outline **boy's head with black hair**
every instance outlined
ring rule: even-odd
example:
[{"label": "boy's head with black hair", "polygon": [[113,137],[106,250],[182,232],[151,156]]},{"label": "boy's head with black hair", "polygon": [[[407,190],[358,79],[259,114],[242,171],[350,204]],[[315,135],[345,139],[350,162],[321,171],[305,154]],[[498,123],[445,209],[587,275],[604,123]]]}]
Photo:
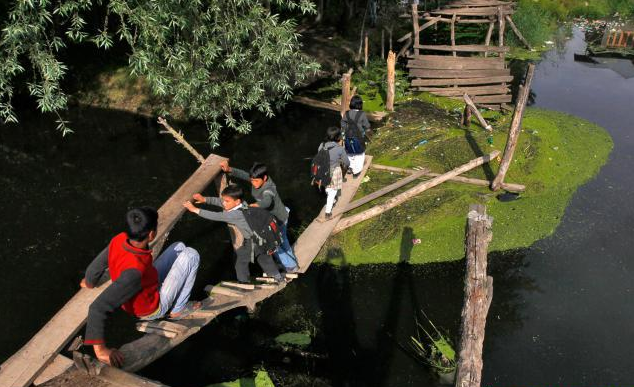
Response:
[{"label": "boy's head with black hair", "polygon": [[126,233],[129,240],[139,242],[151,242],[156,236],[158,220],[158,214],[156,210],[150,207],[141,207],[137,208],[133,208],[126,213]]},{"label": "boy's head with black hair", "polygon": [[363,108],[363,101],[361,97],[357,95],[355,95],[351,98],[349,106],[350,109],[358,110],[362,110]]},{"label": "boy's head with black hair", "polygon": [[268,179],[268,173],[267,168],[265,164],[259,162],[255,162],[250,170],[250,180],[254,188],[259,189]]},{"label": "boy's head with black hair", "polygon": [[228,211],[236,207],[237,206],[242,204],[244,193],[242,189],[238,186],[234,184],[229,184],[221,193],[223,208]]},{"label": "boy's head with black hair", "polygon": [[341,141],[342,133],[341,135],[341,130],[337,127],[330,127],[327,129],[326,136],[326,141],[330,141],[335,142],[337,143]]}]

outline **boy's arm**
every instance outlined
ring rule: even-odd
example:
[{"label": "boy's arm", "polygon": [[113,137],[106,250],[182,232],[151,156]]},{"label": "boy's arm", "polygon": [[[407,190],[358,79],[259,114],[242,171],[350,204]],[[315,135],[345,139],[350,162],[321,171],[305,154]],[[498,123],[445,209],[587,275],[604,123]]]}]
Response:
[{"label": "boy's arm", "polygon": [[276,193],[273,191],[269,189],[263,192],[263,194],[262,199],[258,200],[257,203],[258,207],[266,209],[268,209],[272,207]]},{"label": "boy's arm", "polygon": [[205,204],[210,205],[216,206],[218,207],[222,207],[222,202],[220,198],[216,197],[205,197]]},{"label": "boy's arm", "polygon": [[243,170],[233,167],[231,167],[231,170],[230,175],[238,179],[246,181],[250,181],[250,174],[247,172]]},{"label": "boy's arm", "polygon": [[226,212],[218,212],[199,209],[198,214],[201,217],[209,220],[222,222],[229,223],[233,223],[240,214],[238,211]]},{"label": "boy's arm", "polygon": [[99,254],[89,265],[86,270],[85,277],[85,283],[87,288],[92,288],[98,284],[101,277],[107,268],[108,266],[108,248],[107,248]]},{"label": "boy's arm", "polygon": [[115,366],[119,366],[118,362],[123,360],[119,358],[120,354],[113,357],[112,351],[106,346],[104,333],[107,317],[117,308],[129,300],[142,289],[141,282],[141,272],[135,269],[129,269],[122,272],[120,276],[108,288],[104,290],[90,306],[88,314],[84,345],[94,345],[95,353],[100,361]]},{"label": "boy's arm", "polygon": [[363,114],[361,121],[361,126],[363,130],[364,135],[366,135],[366,132],[370,131],[371,127],[371,126],[366,113],[364,111]]},{"label": "boy's arm", "polygon": [[344,169],[345,169],[349,168],[350,164],[349,158],[347,156],[344,148],[343,147],[339,147],[339,158],[341,163],[344,167]]}]

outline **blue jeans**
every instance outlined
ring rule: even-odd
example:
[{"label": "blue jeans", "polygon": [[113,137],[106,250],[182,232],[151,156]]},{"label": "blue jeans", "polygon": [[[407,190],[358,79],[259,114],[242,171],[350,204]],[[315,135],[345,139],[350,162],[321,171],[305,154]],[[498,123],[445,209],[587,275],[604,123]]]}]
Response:
[{"label": "blue jeans", "polygon": [[275,255],[282,265],[288,270],[297,268],[297,259],[294,253],[287,236],[287,223],[281,225],[282,237],[282,245],[278,249]]},{"label": "blue jeans", "polygon": [[161,318],[169,312],[176,313],[180,312],[185,306],[190,296],[192,288],[194,284],[200,260],[199,253],[194,249],[186,246],[181,242],[175,242],[168,247],[153,263],[158,272],[159,282],[160,310],[146,319],[156,319]]}]

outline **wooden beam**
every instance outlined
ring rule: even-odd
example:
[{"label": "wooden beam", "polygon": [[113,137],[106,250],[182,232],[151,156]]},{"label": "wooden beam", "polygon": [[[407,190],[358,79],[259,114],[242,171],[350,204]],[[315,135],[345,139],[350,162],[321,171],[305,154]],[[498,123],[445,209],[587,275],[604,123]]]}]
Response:
[{"label": "wooden beam", "polygon": [[461,337],[459,345],[455,387],[481,387],[482,354],[487,314],[491,303],[493,290],[493,279],[487,275],[487,260],[488,246],[492,238],[491,230],[493,219],[487,215],[483,205],[472,205],[468,214],[466,242],[466,264],[464,302],[461,317]]},{"label": "wooden beam", "polygon": [[[344,208],[334,212],[333,216],[338,216],[357,208],[374,200],[398,189],[406,185],[427,175],[428,171],[426,169],[414,172],[408,176],[393,183],[381,189],[376,191],[350,203]],[[324,218],[319,218],[321,222],[328,221]]]},{"label": "wooden beam", "polygon": [[[418,14],[418,4],[416,3],[412,3],[411,6],[412,21],[413,29],[414,46],[418,46],[420,43],[420,35],[419,37],[420,30],[418,20],[419,19]],[[414,48],[414,54],[417,55],[419,54],[419,50],[416,48]]]},{"label": "wooden beam", "polygon": [[412,80],[411,85],[412,87],[427,86],[449,86],[454,85],[458,86],[463,85],[472,85],[497,84],[505,82],[509,82],[513,80],[513,77],[509,75],[510,76],[502,76],[482,78],[450,79],[452,78],[442,79],[416,79]]},{"label": "wooden beam", "polygon": [[394,111],[395,86],[395,70],[396,56],[394,52],[390,50],[388,54],[387,63],[387,88],[386,105],[386,110],[390,111]]},{"label": "wooden beam", "polygon": [[354,215],[340,220],[333,232],[336,233],[371,218],[379,215],[386,211],[395,207],[423,192],[461,174],[477,167],[493,159],[499,155],[500,151],[495,151],[490,154],[475,159],[440,176],[436,177],[417,185],[414,187],[387,200],[386,202]]},{"label": "wooden beam", "polygon": [[497,175],[492,183],[491,187],[494,191],[501,188],[501,184],[504,180],[510,166],[518,140],[525,107],[527,103],[530,92],[530,88],[534,74],[535,66],[534,64],[529,64],[524,84],[520,89],[515,109],[508,136],[507,142]]},{"label": "wooden beam", "polygon": [[514,12],[513,8],[500,6],[498,7],[489,7],[467,8],[449,8],[445,9],[435,10],[431,12],[434,15],[447,15],[470,16],[491,16],[495,15],[499,12],[504,15],[509,14],[513,14]]},{"label": "wooden beam", "polygon": [[510,15],[506,15],[505,18],[507,22],[508,22],[515,34],[526,47],[527,49],[531,50],[532,48],[530,44],[528,42],[523,36],[513,21]]},{"label": "wooden beam", "polygon": [[458,45],[454,46],[448,45],[422,45],[418,46],[419,49],[441,51],[471,52],[498,52],[496,53],[505,52],[503,53],[509,52],[510,48],[506,46],[501,47],[482,45]]},{"label": "wooden beam", "polygon": [[487,95],[479,96],[477,95],[472,98],[475,103],[478,104],[507,103],[512,101],[512,95],[508,94],[501,94],[499,95]]},{"label": "wooden beam", "polygon": [[[486,35],[485,42],[485,46],[490,46],[490,42],[491,40],[492,34],[495,24],[494,22],[490,21],[489,23],[489,27]],[[484,51],[486,52],[484,54],[486,58],[488,56],[488,52]]]},{"label": "wooden beam", "polygon": [[489,85],[483,86],[466,87],[462,86],[458,87],[457,86],[451,87],[415,87],[415,90],[429,92],[441,96],[446,96],[451,97],[462,96],[466,93],[476,96],[481,95],[487,95],[504,94],[510,92],[509,86],[499,85]]},{"label": "wooden beam", "polygon": [[510,76],[510,69],[491,69],[469,70],[443,70],[421,69],[413,69],[415,68],[409,70],[409,76],[413,78],[465,78],[484,78],[500,76]]},{"label": "wooden beam", "polygon": [[[491,181],[461,176],[457,176],[450,179],[450,181],[455,182],[485,187],[490,187]],[[381,170],[404,174],[412,174],[420,170],[417,169],[408,169],[377,164],[372,164],[370,168]],[[503,183],[502,188],[507,191],[512,192],[524,192],[526,188],[523,184]],[[432,172],[426,172],[424,176],[435,177],[440,176],[443,174]]]},{"label": "wooden beam", "polygon": [[349,71],[342,76],[341,81],[342,86],[341,101],[339,108],[341,116],[343,117],[348,109],[347,101],[350,97],[350,85],[352,72],[353,70],[349,68]]},{"label": "wooden beam", "polygon": [[65,356],[58,354],[52,361],[38,376],[34,381],[33,385],[37,386],[42,384],[63,373],[74,366],[74,362],[72,360]]},{"label": "wooden beam", "polygon": [[[89,306],[110,284],[110,280],[93,289],[81,289],[51,319],[37,334],[32,337],[26,345],[4,363],[0,369],[0,387],[28,387],[35,379],[53,360],[67,342],[74,337],[84,324],[86,320]],[[192,194],[203,191],[220,171],[220,162],[225,159],[212,153],[194,173],[159,209],[159,220],[156,240],[161,244],[166,234],[170,231],[185,211],[182,203],[191,198]],[[107,254],[106,248],[99,254]]]},{"label": "wooden beam", "polygon": [[[317,108],[340,112],[341,110],[341,104],[335,104],[317,100],[311,98],[300,96],[293,97],[293,102],[299,103],[305,105]],[[369,121],[376,122],[380,122],[389,114],[386,112],[366,112]]]},{"label": "wooden beam", "polygon": [[425,56],[415,56],[407,62],[407,68],[419,68],[445,70],[469,70],[492,69],[505,69],[504,59],[496,58],[455,57],[445,56],[423,55]]}]

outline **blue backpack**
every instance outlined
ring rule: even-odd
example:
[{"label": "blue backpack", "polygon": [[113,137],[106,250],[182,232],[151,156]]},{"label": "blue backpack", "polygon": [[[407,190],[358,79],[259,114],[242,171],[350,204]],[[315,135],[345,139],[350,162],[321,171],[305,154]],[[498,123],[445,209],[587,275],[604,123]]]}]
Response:
[{"label": "blue backpack", "polygon": [[360,111],[356,115],[355,119],[351,119],[350,115],[350,111],[347,111],[344,116],[347,123],[345,133],[345,140],[344,142],[346,153],[354,155],[356,154],[360,154],[365,152],[365,142],[363,133],[359,127],[358,121],[359,117],[364,113]]}]

